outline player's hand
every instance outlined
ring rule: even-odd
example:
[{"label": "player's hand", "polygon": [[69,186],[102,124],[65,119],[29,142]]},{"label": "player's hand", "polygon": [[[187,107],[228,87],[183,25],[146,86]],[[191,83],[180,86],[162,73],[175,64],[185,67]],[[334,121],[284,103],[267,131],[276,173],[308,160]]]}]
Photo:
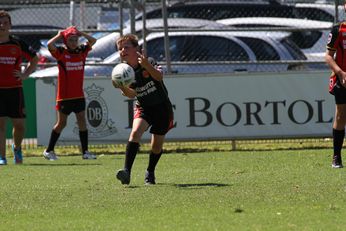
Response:
[{"label": "player's hand", "polygon": [[119,86],[116,82],[112,81],[112,85],[116,88],[119,88]]},{"label": "player's hand", "polygon": [[27,75],[18,70],[14,70],[13,75],[14,73],[15,79],[16,77],[18,81],[27,79],[29,77]]},{"label": "player's hand", "polygon": [[342,86],[346,88],[346,72],[341,72],[338,77],[339,77],[340,82]]},{"label": "player's hand", "polygon": [[148,67],[148,65],[151,65],[144,51],[144,49],[142,49],[142,52],[137,52],[138,58],[138,63],[144,68]]}]

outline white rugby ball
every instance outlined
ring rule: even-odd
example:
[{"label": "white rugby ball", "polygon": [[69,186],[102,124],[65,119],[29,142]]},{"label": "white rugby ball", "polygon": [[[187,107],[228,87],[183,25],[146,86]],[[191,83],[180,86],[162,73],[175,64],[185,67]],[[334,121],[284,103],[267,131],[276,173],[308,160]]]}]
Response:
[{"label": "white rugby ball", "polygon": [[135,73],[133,68],[129,65],[125,63],[119,63],[113,68],[111,76],[113,84],[114,85],[118,87],[123,86],[128,86],[135,81]]}]

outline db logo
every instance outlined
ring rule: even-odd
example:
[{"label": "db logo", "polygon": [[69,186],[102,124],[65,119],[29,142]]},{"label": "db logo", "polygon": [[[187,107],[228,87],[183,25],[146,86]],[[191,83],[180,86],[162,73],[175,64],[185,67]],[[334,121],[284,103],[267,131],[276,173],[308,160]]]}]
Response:
[{"label": "db logo", "polygon": [[[101,96],[101,95],[104,90],[104,88],[96,86],[93,82],[93,84],[85,89],[84,89],[87,96],[86,99],[86,110],[88,125],[88,129],[90,137],[103,137],[111,135],[117,132],[117,128],[115,127],[115,123],[110,119],[108,117],[108,109],[107,105],[105,101]],[[78,135],[78,129],[76,126],[75,131]]]}]

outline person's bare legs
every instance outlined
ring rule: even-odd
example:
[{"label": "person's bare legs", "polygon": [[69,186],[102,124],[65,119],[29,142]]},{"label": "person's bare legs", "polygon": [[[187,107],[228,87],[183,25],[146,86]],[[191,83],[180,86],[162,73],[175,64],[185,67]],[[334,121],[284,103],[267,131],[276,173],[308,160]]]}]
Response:
[{"label": "person's bare legs", "polygon": [[345,135],[346,115],[346,104],[337,104],[336,106],[335,113],[335,117],[333,123],[333,150],[334,148],[332,166],[334,168],[342,168],[343,166],[342,162],[341,153],[342,148]]}]

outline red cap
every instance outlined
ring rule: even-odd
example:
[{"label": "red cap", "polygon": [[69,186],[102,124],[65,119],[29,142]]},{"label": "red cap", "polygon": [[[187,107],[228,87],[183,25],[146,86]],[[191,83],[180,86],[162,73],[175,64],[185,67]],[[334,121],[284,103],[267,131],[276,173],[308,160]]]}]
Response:
[{"label": "red cap", "polygon": [[79,36],[79,33],[77,29],[75,28],[77,27],[72,26],[74,27],[70,27],[61,32],[61,36],[62,34],[64,44],[66,45],[67,39],[71,36]]}]

